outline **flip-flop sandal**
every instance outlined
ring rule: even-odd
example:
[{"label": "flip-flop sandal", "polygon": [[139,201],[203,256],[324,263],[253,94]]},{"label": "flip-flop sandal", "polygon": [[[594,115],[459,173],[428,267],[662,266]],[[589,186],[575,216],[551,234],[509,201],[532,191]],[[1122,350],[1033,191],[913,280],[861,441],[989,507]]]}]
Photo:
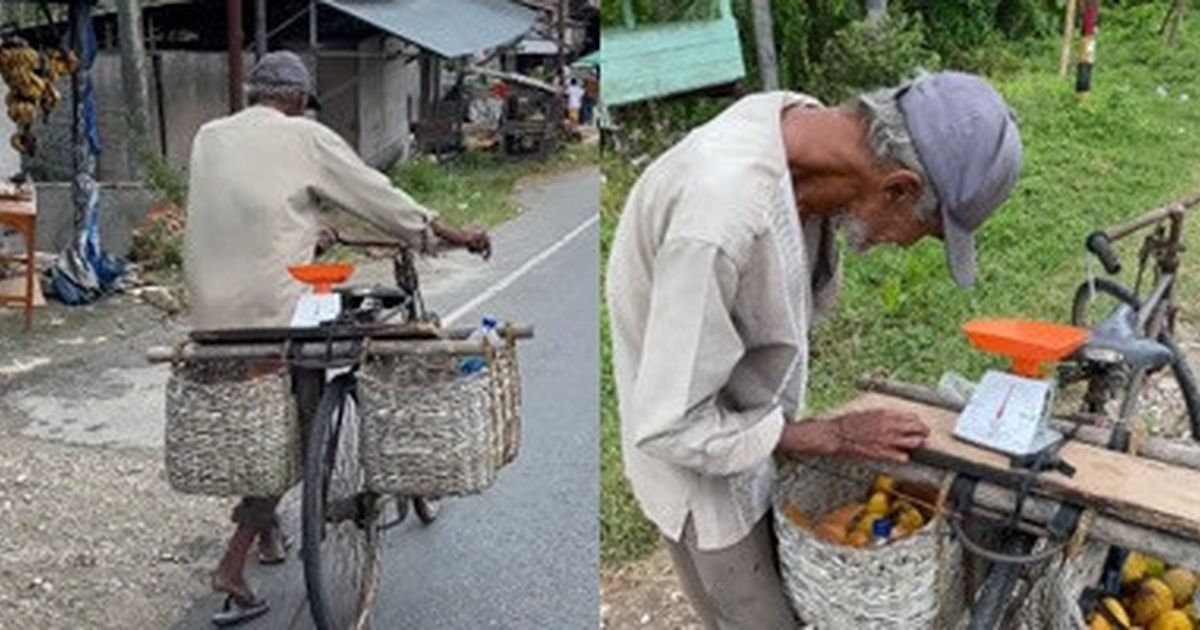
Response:
[{"label": "flip-flop sandal", "polygon": [[282,542],[283,554],[279,556],[275,556],[265,553],[260,542],[258,545],[258,553],[257,557],[260,565],[269,566],[283,564],[287,558],[292,546],[292,541],[291,537],[281,534]]},{"label": "flip-flop sandal", "polygon": [[227,594],[221,611],[214,613],[211,619],[212,623],[219,627],[227,627],[243,623],[263,615],[269,610],[269,606],[265,600],[259,599],[254,600],[244,605],[233,595]]}]

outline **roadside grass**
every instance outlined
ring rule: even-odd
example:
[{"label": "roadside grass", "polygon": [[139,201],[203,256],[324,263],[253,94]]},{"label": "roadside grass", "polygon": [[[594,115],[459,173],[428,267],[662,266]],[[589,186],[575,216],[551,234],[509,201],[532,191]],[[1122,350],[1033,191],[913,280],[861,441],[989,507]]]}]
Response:
[{"label": "roadside grass", "polygon": [[[865,257],[846,256],[844,288],[834,315],[814,331],[808,412],[816,414],[852,397],[857,376],[878,372],[907,381],[932,383],[950,369],[975,379],[985,368],[1002,366],[999,360],[972,350],[958,329],[966,319],[989,316],[1012,316],[1067,321],[1073,289],[1086,277],[1084,239],[1088,233],[1176,199],[1200,187],[1200,63],[1200,25],[1189,23],[1175,46],[1167,49],[1155,34],[1161,13],[1156,6],[1146,5],[1106,12],[1092,97],[1081,103],[1073,94],[1073,80],[1056,76],[1057,43],[1050,39],[1010,46],[1024,61],[1022,69],[992,79],[1018,115],[1025,148],[1025,165],[1019,185],[1003,210],[990,221],[978,237],[980,265],[975,289],[959,290],[950,282],[940,242],[926,242],[907,250],[886,247]],[[657,546],[657,534],[640,513],[622,476],[618,425],[606,318],[603,332],[601,534],[602,563],[610,567],[644,556]],[[605,256],[625,195],[639,172],[629,161],[610,155],[602,160],[606,181],[603,195],[602,248]],[[1200,306],[1193,297],[1200,288],[1200,258],[1185,252],[1181,280],[1182,319],[1198,321]],[[1139,239],[1130,239],[1120,250],[1127,263],[1121,279],[1130,282]],[[1200,250],[1200,216],[1192,219],[1185,235],[1191,252]]]},{"label": "roadside grass", "polygon": [[[394,167],[387,173],[393,183],[423,205],[435,211],[449,224],[461,227],[475,226],[490,229],[517,216],[521,210],[513,193],[518,182],[528,177],[551,175],[599,163],[599,151],[595,145],[569,144],[544,159],[529,157],[514,158],[495,153],[468,151],[442,163],[427,157],[419,157]],[[331,212],[325,218],[339,232],[358,236],[378,235],[378,229],[344,212]]]}]

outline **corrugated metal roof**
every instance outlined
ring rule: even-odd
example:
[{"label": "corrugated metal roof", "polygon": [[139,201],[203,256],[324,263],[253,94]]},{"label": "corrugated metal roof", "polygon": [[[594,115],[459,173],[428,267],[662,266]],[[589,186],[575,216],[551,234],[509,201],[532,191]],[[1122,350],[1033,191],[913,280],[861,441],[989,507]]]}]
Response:
[{"label": "corrugated metal roof", "polygon": [[538,17],[538,13],[508,0],[320,0],[322,4],[335,8],[421,47],[447,57],[460,57],[512,42],[520,37],[533,26]]}]

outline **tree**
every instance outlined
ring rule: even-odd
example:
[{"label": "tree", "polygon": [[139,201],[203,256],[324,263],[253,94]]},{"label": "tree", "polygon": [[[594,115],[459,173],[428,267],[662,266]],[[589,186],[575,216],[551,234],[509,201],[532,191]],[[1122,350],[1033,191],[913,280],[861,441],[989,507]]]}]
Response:
[{"label": "tree", "polygon": [[771,13],[770,0],[753,0],[753,16],[757,54],[763,90],[779,90],[779,74]]},{"label": "tree", "polygon": [[150,151],[150,143],[148,109],[148,88],[140,0],[116,0],[118,16],[118,29],[121,57],[121,69],[124,96],[127,109],[126,118],[136,155],[140,158],[147,158]]},{"label": "tree", "polygon": [[866,0],[867,21],[873,25],[886,17],[887,9],[887,0]]}]

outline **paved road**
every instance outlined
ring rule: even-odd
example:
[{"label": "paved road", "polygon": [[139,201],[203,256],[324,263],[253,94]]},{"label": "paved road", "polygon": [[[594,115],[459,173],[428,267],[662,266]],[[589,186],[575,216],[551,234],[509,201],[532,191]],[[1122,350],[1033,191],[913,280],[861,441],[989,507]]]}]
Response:
[{"label": "paved road", "polygon": [[[521,192],[524,214],[495,233],[497,254],[487,266],[470,266],[470,273],[452,274],[435,268],[426,284],[428,302],[445,317],[456,317],[458,325],[471,325],[485,312],[535,325],[537,338],[525,346],[522,359],[525,399],[522,454],[484,495],[445,502],[440,520],[424,529],[414,519],[388,533],[384,552],[385,571],[375,627],[380,629],[543,628],[591,630],[599,626],[598,569],[598,247],[599,173],[592,170],[544,181]],[[251,577],[274,606],[270,616],[246,629],[309,627],[299,564],[294,558],[281,568],[254,568]],[[219,603],[214,596],[198,601],[176,628],[211,628],[208,618]],[[387,271],[367,270],[358,280],[366,280]],[[445,268],[458,264],[452,259],[440,263]]]}]

